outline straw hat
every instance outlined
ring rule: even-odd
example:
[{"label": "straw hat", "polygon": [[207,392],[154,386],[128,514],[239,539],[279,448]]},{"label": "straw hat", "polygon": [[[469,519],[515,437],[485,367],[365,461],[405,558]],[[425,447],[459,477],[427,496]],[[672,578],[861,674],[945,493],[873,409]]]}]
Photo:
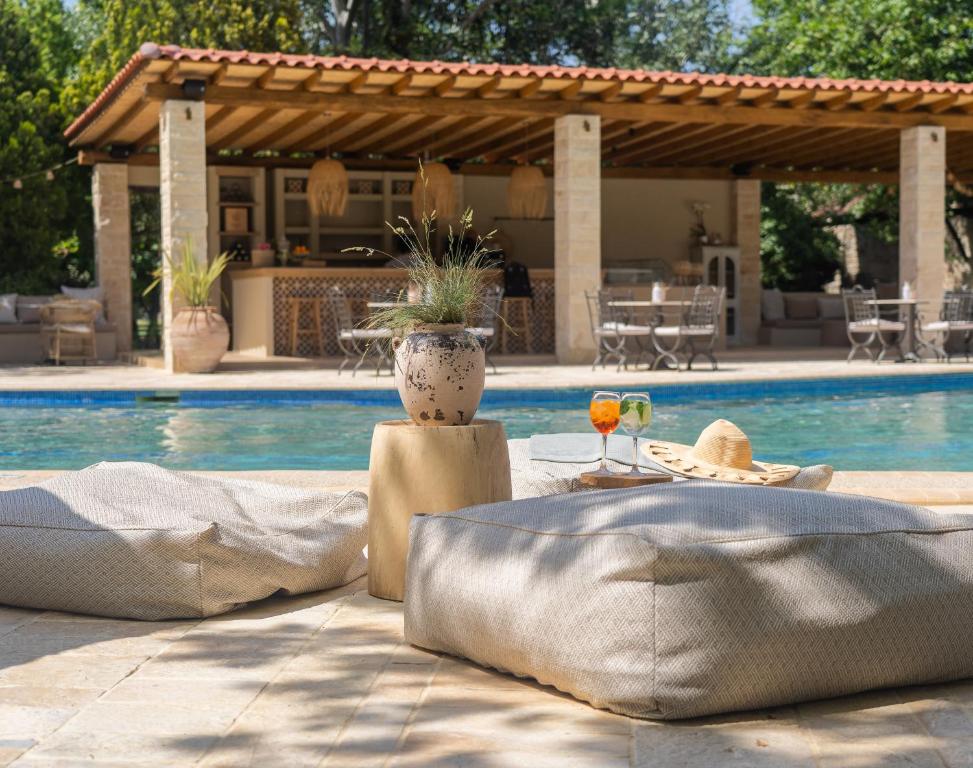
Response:
[{"label": "straw hat", "polygon": [[773,485],[785,482],[798,474],[799,467],[753,460],[750,440],[737,426],[726,420],[720,419],[712,423],[702,431],[694,446],[690,446],[660,441],[649,441],[641,448],[653,462],[680,476],[759,485]]}]

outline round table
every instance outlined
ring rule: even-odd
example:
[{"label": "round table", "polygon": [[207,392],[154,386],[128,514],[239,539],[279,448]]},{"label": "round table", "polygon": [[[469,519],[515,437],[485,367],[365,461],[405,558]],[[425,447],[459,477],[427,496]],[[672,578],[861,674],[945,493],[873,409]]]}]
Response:
[{"label": "round table", "polygon": [[470,425],[445,427],[418,426],[409,419],[377,423],[372,438],[369,471],[368,534],[368,593],[376,597],[401,601],[403,597],[409,539],[409,525],[413,515],[445,513],[469,506],[510,500],[512,496],[510,468],[506,437],[501,422],[475,419]]}]

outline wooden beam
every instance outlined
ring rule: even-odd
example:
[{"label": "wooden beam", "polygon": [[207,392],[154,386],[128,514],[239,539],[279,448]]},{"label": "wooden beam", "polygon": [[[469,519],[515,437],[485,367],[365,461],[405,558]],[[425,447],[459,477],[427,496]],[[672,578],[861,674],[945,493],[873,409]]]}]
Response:
[{"label": "wooden beam", "polygon": [[830,110],[835,110],[842,109],[851,99],[853,95],[851,91],[846,91],[826,100],[822,101],[821,103],[824,108]]},{"label": "wooden beam", "polygon": [[357,94],[367,82],[368,78],[368,72],[362,72],[344,85],[342,91],[345,94]]},{"label": "wooden beam", "polygon": [[802,109],[811,105],[816,97],[816,92],[812,90],[801,94],[785,102],[786,107],[792,109]]},{"label": "wooden beam", "polygon": [[443,96],[447,93],[452,90],[458,78],[454,75],[449,75],[434,87],[433,90],[436,96]]},{"label": "wooden beam", "polygon": [[606,102],[614,100],[616,96],[618,96],[625,84],[619,81],[612,84],[598,93],[599,101]]},{"label": "wooden beam", "polygon": [[386,91],[394,95],[399,95],[409,87],[413,80],[413,76],[411,73],[405,75],[390,86]]},{"label": "wooden beam", "polygon": [[277,72],[277,66],[270,66],[267,70],[256,79],[255,84],[258,89],[266,89],[269,84],[275,79]]},{"label": "wooden beam", "polygon": [[209,76],[208,83],[208,87],[217,86],[221,84],[226,77],[228,72],[228,64],[223,63]]},{"label": "wooden beam", "polygon": [[603,151],[619,151],[632,144],[640,143],[646,139],[660,136],[681,129],[684,125],[677,123],[664,123],[654,122],[640,128],[632,129],[615,138],[607,147],[603,141]]},{"label": "wooden beam", "polygon": [[695,165],[718,165],[752,161],[761,153],[785,145],[792,146],[794,141],[817,132],[815,128],[772,127],[758,126],[749,126],[750,131],[734,140],[719,144],[705,150],[700,150],[694,159]]},{"label": "wooden beam", "polygon": [[755,159],[773,165],[788,165],[806,156],[815,157],[819,156],[821,147],[835,146],[840,147],[846,142],[853,142],[860,141],[863,133],[860,129],[847,128],[835,130],[815,130],[814,135],[783,143],[784,147],[768,154],[755,153]]},{"label": "wooden beam", "polygon": [[[212,104],[287,109],[299,108],[340,111],[405,112],[457,116],[471,115],[519,117],[554,117],[565,114],[596,114],[608,119],[649,122],[653,121],[734,124],[790,125],[824,127],[906,127],[918,125],[936,125],[957,130],[973,131],[973,119],[970,115],[945,113],[941,114],[878,111],[867,113],[857,110],[791,109],[777,108],[762,109],[749,106],[683,105],[668,103],[649,104],[626,101],[604,103],[596,100],[566,101],[558,99],[533,100],[516,98],[480,99],[432,99],[423,97],[334,94],[315,92],[255,90],[219,86],[208,90],[206,100]],[[146,96],[154,101],[181,97],[180,88],[156,83],[145,86]]]},{"label": "wooden beam", "polygon": [[638,156],[648,150],[660,150],[668,146],[677,145],[689,138],[702,133],[713,131],[715,127],[709,123],[689,126],[680,126],[681,130],[675,135],[661,140],[655,137],[649,138],[632,145],[625,149],[609,152],[603,158],[617,165],[623,165],[632,158]]},{"label": "wooden beam", "polygon": [[764,93],[754,98],[750,99],[751,106],[755,108],[765,108],[772,107],[776,101],[779,94],[779,88],[770,88]]},{"label": "wooden beam", "polygon": [[254,116],[242,123],[219,140],[210,144],[208,148],[218,150],[229,148],[237,148],[234,143],[256,129],[263,125],[277,113],[277,110],[270,108],[262,110]]},{"label": "wooden beam", "polygon": [[536,78],[520,88],[517,92],[517,98],[526,99],[533,97],[541,88],[544,82],[543,78]]},{"label": "wooden beam", "polygon": [[[438,147],[451,143],[483,126],[484,122],[490,123],[492,119],[479,116],[462,117],[446,126],[440,130],[438,126],[434,129],[418,135],[409,135],[406,140],[397,142],[393,140],[392,145],[396,154],[400,156],[414,155],[424,151],[438,151]],[[449,119],[441,116],[437,116],[441,122]]]},{"label": "wooden beam", "polygon": [[235,113],[236,109],[237,108],[226,106],[217,109],[214,113],[206,118],[206,128],[207,132],[217,127]]},{"label": "wooden beam", "polygon": [[639,94],[637,98],[640,103],[647,104],[655,100],[661,96],[664,86],[661,84],[654,84]]},{"label": "wooden beam", "polygon": [[859,109],[868,112],[876,110],[883,106],[887,102],[889,94],[884,92],[858,102],[853,105]]},{"label": "wooden beam", "polygon": [[734,104],[739,101],[742,90],[742,86],[737,85],[731,88],[716,98],[714,102],[719,105],[723,105]]},{"label": "wooden beam", "polygon": [[139,98],[115,120],[105,128],[91,141],[91,145],[95,147],[100,147],[105,146],[110,143],[114,133],[125,126],[139,115],[146,106],[146,100]]},{"label": "wooden beam", "polygon": [[327,140],[330,136],[359,119],[364,114],[360,112],[352,112],[343,115],[331,121],[326,125],[307,136],[297,140],[280,151],[286,154],[302,151],[311,151],[319,144]]},{"label": "wooden beam", "polygon": [[400,122],[414,116],[403,114],[383,115],[376,123],[368,125],[365,130],[341,144],[341,152],[357,152],[361,153],[378,152],[381,148],[382,140],[392,132],[401,130]]},{"label": "wooden beam", "polygon": [[502,138],[492,141],[491,145],[480,150],[486,162],[495,162],[506,159],[522,159],[524,155],[538,157],[545,149],[537,140],[553,133],[554,120],[544,119],[533,123],[518,131],[511,131]]},{"label": "wooden beam", "polygon": [[952,107],[958,100],[958,96],[954,94],[945,97],[927,106],[927,108],[931,113],[936,114],[944,111]]},{"label": "wooden beam", "polygon": [[481,85],[474,90],[472,95],[481,99],[487,97],[498,88],[502,81],[501,76],[497,75],[491,78],[485,83]]},{"label": "wooden beam", "polygon": [[923,100],[925,94],[919,93],[908,97],[893,104],[894,111],[901,113],[911,110]]},{"label": "wooden beam", "polygon": [[323,80],[324,70],[320,70],[313,73],[302,81],[299,87],[302,90],[313,93]]},{"label": "wooden beam", "polygon": [[[290,136],[296,131],[308,126],[318,115],[310,113],[305,111],[282,126],[256,142],[252,147],[252,151],[259,151],[278,148],[276,145],[282,140]],[[211,126],[207,122],[207,129]]]},{"label": "wooden beam", "polygon": [[831,141],[817,142],[813,146],[791,154],[780,163],[797,168],[818,165],[827,165],[832,166],[840,164],[845,157],[867,156],[868,152],[865,147],[875,146],[875,142],[880,140],[880,136],[872,132],[859,132],[850,133],[842,138],[835,138]]},{"label": "wooden beam", "polygon": [[573,100],[578,98],[584,84],[583,80],[579,79],[576,79],[555,93],[561,100]]},{"label": "wooden beam", "polygon": [[677,102],[681,104],[692,104],[700,102],[699,96],[702,92],[702,86],[698,86],[698,85],[679,95],[676,99]]},{"label": "wooden beam", "polygon": [[133,144],[133,152],[137,153],[142,151],[147,147],[158,141],[158,125],[157,123],[138,138]]},{"label": "wooden beam", "polygon": [[162,74],[160,78],[160,82],[168,84],[172,83],[179,72],[179,62],[173,62]]},{"label": "wooden beam", "polygon": [[659,151],[651,147],[646,148],[644,157],[655,165],[664,161],[679,164],[679,156],[688,156],[695,163],[697,153],[710,147],[723,145],[734,136],[751,130],[752,126],[717,126],[713,131],[688,138],[681,143],[671,146],[667,150]]},{"label": "wooden beam", "polygon": [[406,145],[415,141],[418,136],[427,134],[435,130],[435,126],[445,119],[439,116],[425,116],[406,126],[397,128],[393,137],[387,135],[358,148],[359,153],[370,153],[381,154],[385,156],[394,156],[396,147]]},{"label": "wooden beam", "polygon": [[476,157],[493,146],[494,141],[505,136],[523,136],[524,122],[523,118],[502,118],[486,128],[479,131],[472,142],[467,138],[461,138],[439,149],[439,154],[446,157],[459,156],[468,158]]}]

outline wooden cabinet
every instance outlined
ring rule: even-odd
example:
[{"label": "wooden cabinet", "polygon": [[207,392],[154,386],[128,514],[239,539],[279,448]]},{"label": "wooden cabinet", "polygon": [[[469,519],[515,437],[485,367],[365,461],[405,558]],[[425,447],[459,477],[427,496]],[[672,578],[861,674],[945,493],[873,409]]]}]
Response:
[{"label": "wooden cabinet", "polygon": [[266,177],[264,168],[221,166],[210,166],[207,170],[208,224],[208,254],[211,259],[222,252],[236,252],[243,255],[242,261],[249,261],[251,250],[258,244],[266,240]]},{"label": "wooden cabinet", "polygon": [[707,246],[701,246],[704,283],[725,288],[724,323],[723,335],[729,344],[740,343],[740,312],[739,293],[740,271],[740,248],[735,246]]}]

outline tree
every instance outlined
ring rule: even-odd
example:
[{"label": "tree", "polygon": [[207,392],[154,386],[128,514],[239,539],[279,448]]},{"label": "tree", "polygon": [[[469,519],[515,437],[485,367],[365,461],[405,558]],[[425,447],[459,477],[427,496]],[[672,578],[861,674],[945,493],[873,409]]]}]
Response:
[{"label": "tree", "polygon": [[[45,171],[68,157],[60,134],[66,119],[56,97],[57,83],[51,80],[60,65],[39,46],[32,33],[27,12],[18,0],[0,0],[0,50],[5,51],[0,61],[0,179],[19,179],[21,188],[17,190],[10,181],[0,185],[0,290],[28,293],[49,291],[63,281],[80,276],[86,268],[71,260],[77,255],[78,232],[74,219],[79,210],[71,205],[77,189],[77,170],[63,171],[52,181],[48,181]],[[46,30],[54,40],[57,36],[52,27]]]}]

